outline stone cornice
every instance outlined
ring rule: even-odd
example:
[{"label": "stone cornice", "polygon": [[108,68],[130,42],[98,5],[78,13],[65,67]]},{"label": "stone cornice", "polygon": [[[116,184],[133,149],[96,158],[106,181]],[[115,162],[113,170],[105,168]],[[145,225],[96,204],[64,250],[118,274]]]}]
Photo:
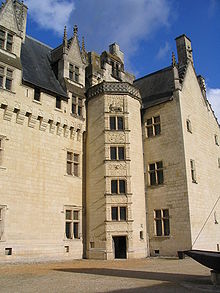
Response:
[{"label": "stone cornice", "polygon": [[141,103],[141,98],[139,90],[132,85],[126,82],[103,82],[101,83],[96,85],[88,89],[87,94],[88,101],[98,95],[103,94],[126,94],[130,95],[134,98],[139,100]]}]

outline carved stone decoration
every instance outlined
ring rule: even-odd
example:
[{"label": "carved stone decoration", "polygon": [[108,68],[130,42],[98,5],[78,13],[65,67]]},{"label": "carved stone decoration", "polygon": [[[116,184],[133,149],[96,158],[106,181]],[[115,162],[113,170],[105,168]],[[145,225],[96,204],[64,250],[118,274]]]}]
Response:
[{"label": "carved stone decoration", "polygon": [[17,124],[23,125],[25,117],[25,112],[21,110],[17,112],[16,121]]},{"label": "carved stone decoration", "polygon": [[140,94],[139,90],[130,84],[126,82],[103,82],[101,83],[96,85],[90,88],[87,93],[87,96],[89,99],[100,94],[107,93],[112,93],[128,94],[134,97],[139,100],[141,100]]},{"label": "carved stone decoration", "polygon": [[40,127],[38,128],[42,131],[45,131],[47,127],[48,123],[46,122],[48,121],[43,118],[40,123]]},{"label": "carved stone decoration", "polygon": [[13,114],[13,110],[14,110],[12,107],[8,106],[5,108],[3,119],[8,121],[12,121],[11,120]]},{"label": "carved stone decoration", "polygon": [[124,101],[123,96],[110,96],[112,97],[108,97],[108,108],[110,112],[119,113],[124,111]]},{"label": "carved stone decoration", "polygon": [[126,176],[127,174],[127,164],[125,163],[115,163],[109,162],[106,166],[106,175],[109,176]]},{"label": "carved stone decoration", "polygon": [[35,115],[31,114],[28,119],[28,125],[29,127],[34,128],[36,124],[37,120],[37,117]]},{"label": "carved stone decoration", "polygon": [[111,143],[124,143],[126,142],[125,135],[124,133],[112,133],[108,132],[110,133],[106,133],[106,142]]}]

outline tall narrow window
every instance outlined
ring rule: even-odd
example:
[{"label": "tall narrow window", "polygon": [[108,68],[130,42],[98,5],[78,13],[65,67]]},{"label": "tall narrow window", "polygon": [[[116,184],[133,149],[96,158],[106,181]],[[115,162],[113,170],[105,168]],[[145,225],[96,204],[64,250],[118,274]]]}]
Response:
[{"label": "tall narrow window", "polygon": [[40,96],[41,92],[39,88],[35,88],[34,91],[34,100],[39,101],[40,101]]},{"label": "tall narrow window", "polygon": [[74,68],[72,64],[69,64],[69,77],[72,81],[73,79]]},{"label": "tall narrow window", "polygon": [[220,168],[220,158],[218,158],[218,168]]},{"label": "tall narrow window", "polygon": [[146,125],[147,131],[147,137],[150,137],[158,135],[161,133],[161,127],[160,120],[160,116],[157,116],[147,119]]},{"label": "tall narrow window", "polygon": [[7,35],[6,50],[10,52],[12,52],[13,37],[14,36],[8,33]]},{"label": "tall narrow window", "polygon": [[61,109],[61,97],[57,96],[56,99],[56,107],[57,109]]},{"label": "tall narrow window", "polygon": [[219,142],[218,137],[217,135],[214,136],[215,142],[215,143],[218,147],[219,146]]},{"label": "tall narrow window", "polygon": [[79,67],[72,64],[69,64],[69,79],[74,81],[79,82]]},{"label": "tall narrow window", "polygon": [[81,116],[82,116],[82,99],[80,98],[78,98],[78,115]]},{"label": "tall narrow window", "polygon": [[9,90],[13,89],[12,88],[12,76],[13,78],[12,74],[13,76],[13,71],[9,69],[7,69],[6,76],[5,88]]},{"label": "tall narrow window", "polygon": [[3,49],[4,49],[5,43],[5,33],[6,35],[5,31],[1,30],[0,31],[0,48]]},{"label": "tall narrow window", "polygon": [[75,79],[73,79],[77,82],[79,82],[79,67],[75,66]]},{"label": "tall narrow window", "polygon": [[72,113],[74,114],[78,113],[76,111],[77,101],[77,100],[76,96],[72,95]]},{"label": "tall narrow window", "polygon": [[79,211],[74,209],[75,208],[67,208],[65,212],[65,234],[67,239],[78,239],[80,238],[79,229],[80,220],[79,219]]},{"label": "tall narrow window", "polygon": [[79,154],[73,153],[68,151],[67,154],[67,174],[69,175],[73,175],[78,177],[79,175]]},{"label": "tall narrow window", "polygon": [[0,87],[4,88],[11,91],[12,89],[13,74],[13,70],[6,67],[0,66]]},{"label": "tall narrow window", "polygon": [[196,183],[196,176],[195,161],[194,160],[190,160],[191,175],[192,181],[194,183]]},{"label": "tall narrow window", "polygon": [[164,209],[160,210],[155,210],[154,213],[155,228],[155,232],[156,236],[169,236],[170,234],[170,229],[169,214],[169,210],[167,209]]},{"label": "tall narrow window", "polygon": [[0,87],[3,87],[4,83],[4,67],[0,66]]},{"label": "tall narrow window", "polygon": [[155,163],[149,164],[148,170],[149,176],[149,181],[150,185],[158,185],[163,184],[164,180],[163,173],[163,162],[161,161]]},{"label": "tall narrow window", "polygon": [[3,49],[7,50],[8,52],[12,52],[13,39],[13,35],[9,33],[4,31],[5,30],[0,30],[0,48]]}]

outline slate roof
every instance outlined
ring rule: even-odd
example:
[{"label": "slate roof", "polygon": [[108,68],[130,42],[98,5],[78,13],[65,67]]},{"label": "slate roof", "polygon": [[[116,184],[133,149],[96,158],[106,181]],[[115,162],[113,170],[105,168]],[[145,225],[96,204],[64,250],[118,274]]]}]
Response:
[{"label": "slate roof", "polygon": [[24,45],[22,43],[21,54],[21,61],[23,72],[23,81],[31,84],[45,90],[50,92],[53,94],[58,95],[65,98],[68,98],[67,94],[57,79],[51,67],[51,54],[52,48],[46,45],[39,42],[28,36],[26,36]]},{"label": "slate roof", "polygon": [[172,65],[168,67],[163,69],[145,76],[134,81],[134,85],[140,90],[140,92],[142,99],[143,105],[143,109],[145,109],[172,99],[174,87],[174,81],[173,70]]}]

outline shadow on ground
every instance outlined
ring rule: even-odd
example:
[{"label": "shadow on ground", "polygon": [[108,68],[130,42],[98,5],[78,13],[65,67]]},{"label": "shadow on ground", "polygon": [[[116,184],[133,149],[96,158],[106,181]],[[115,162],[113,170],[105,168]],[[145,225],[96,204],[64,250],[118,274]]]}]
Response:
[{"label": "shadow on ground", "polygon": [[135,271],[131,270],[107,269],[108,268],[80,268],[77,269],[73,268],[67,268],[65,269],[54,269],[57,271],[72,273],[85,274],[90,274],[94,275],[107,276],[125,278],[143,279],[146,280],[155,280],[168,282],[175,283],[179,283],[184,281],[207,285],[205,284],[211,284],[210,278],[206,276],[191,275],[183,274],[168,273],[160,272]]}]

